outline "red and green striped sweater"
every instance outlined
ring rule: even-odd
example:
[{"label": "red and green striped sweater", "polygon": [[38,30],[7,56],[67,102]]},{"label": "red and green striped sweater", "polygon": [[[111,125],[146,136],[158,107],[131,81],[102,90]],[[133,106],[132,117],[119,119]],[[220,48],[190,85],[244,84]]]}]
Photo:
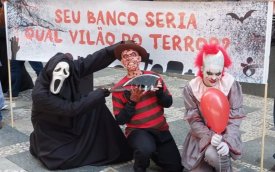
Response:
[{"label": "red and green striped sweater", "polygon": [[[160,99],[156,94],[156,93],[152,91],[147,91],[142,97],[140,101],[136,103],[133,107],[133,113],[130,118],[126,123],[126,133],[125,131],[126,136],[133,130],[139,128],[143,128],[160,130],[161,131],[168,130],[169,128],[164,115],[164,108],[161,104],[159,99]],[[126,105],[129,101],[125,95],[124,92],[113,92],[112,94],[113,110],[115,116],[117,117],[125,107]],[[120,80],[113,88],[114,89],[119,88],[130,79],[126,76]],[[167,88],[165,84],[163,82],[163,95],[164,95],[168,96],[171,100],[169,107],[172,103],[172,97]],[[144,74],[155,74],[155,73],[148,71],[143,71]]]}]

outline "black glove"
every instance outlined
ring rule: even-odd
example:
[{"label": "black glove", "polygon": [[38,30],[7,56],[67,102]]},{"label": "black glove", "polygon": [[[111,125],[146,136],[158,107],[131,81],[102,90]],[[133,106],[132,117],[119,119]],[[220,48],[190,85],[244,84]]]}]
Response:
[{"label": "black glove", "polygon": [[160,98],[163,96],[163,87],[159,87],[160,88],[156,91],[156,95],[159,99]]},{"label": "black glove", "polygon": [[130,99],[131,95],[131,92],[127,90],[124,91],[124,96],[127,100],[129,105],[134,106],[136,105],[136,102],[135,102]]},{"label": "black glove", "polygon": [[104,88],[99,88],[100,91],[101,89],[102,93],[103,91],[104,97],[108,97],[110,95],[110,91],[108,89]]},{"label": "black glove", "polygon": [[124,96],[129,102],[130,100],[131,92],[127,90],[125,90],[124,92]]},{"label": "black glove", "polygon": [[155,92],[157,97],[160,98],[162,97],[164,93],[163,90],[163,85],[164,85],[162,80],[159,80],[158,82],[158,86],[160,82],[160,86],[156,87],[159,89]]}]

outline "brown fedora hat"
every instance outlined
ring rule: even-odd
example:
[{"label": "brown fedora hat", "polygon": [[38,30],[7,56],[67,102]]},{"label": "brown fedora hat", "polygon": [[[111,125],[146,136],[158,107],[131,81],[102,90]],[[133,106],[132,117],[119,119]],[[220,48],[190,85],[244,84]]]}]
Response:
[{"label": "brown fedora hat", "polygon": [[121,60],[121,53],[125,50],[131,49],[137,51],[141,57],[143,62],[148,60],[149,53],[148,55],[147,51],[144,48],[140,46],[135,43],[133,42],[135,41],[125,41],[124,43],[120,44],[116,47],[114,51],[115,55],[115,57],[119,60]]}]

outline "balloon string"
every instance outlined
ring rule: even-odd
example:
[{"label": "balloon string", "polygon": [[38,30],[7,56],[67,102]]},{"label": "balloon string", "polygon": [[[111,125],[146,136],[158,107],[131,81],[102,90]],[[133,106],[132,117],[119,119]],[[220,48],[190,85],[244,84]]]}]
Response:
[{"label": "balloon string", "polygon": [[219,158],[219,171],[221,172],[221,158],[220,154],[218,154]]}]

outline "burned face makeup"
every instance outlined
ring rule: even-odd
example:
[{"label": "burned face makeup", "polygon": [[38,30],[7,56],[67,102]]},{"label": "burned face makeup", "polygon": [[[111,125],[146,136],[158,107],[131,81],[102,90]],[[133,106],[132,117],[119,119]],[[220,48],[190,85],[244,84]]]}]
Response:
[{"label": "burned face makeup", "polygon": [[126,50],[122,52],[121,56],[121,58],[122,56],[121,61],[125,68],[129,71],[134,71],[139,70],[139,65],[141,61],[141,57],[139,55],[137,51],[130,49],[128,50]]}]

